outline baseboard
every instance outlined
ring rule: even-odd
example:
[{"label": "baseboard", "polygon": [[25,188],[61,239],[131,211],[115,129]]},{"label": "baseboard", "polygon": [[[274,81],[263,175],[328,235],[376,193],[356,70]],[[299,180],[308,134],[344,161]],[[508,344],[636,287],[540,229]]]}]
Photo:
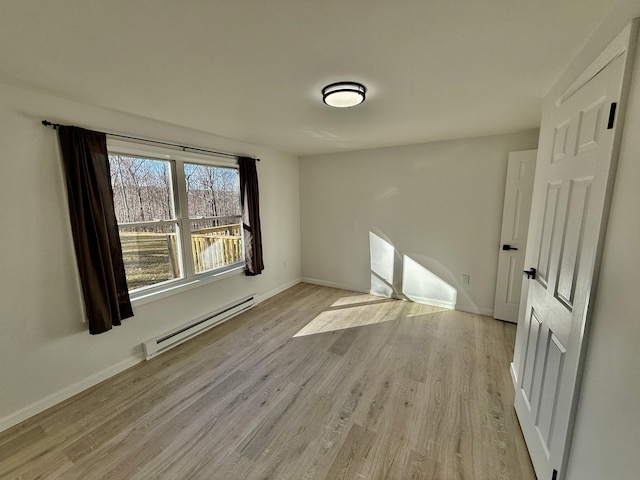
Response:
[{"label": "baseboard", "polygon": [[[461,304],[459,303],[454,305],[450,302],[443,302],[435,299],[421,298],[413,297],[417,299],[417,303],[422,303],[465,312],[488,316],[493,316],[494,312],[492,308],[486,308],[473,305]],[[369,288],[353,287],[355,286],[306,277],[302,277],[301,282],[341,289],[361,293],[366,293],[373,294]],[[405,299],[405,297],[394,295],[391,298]]]},{"label": "baseboard", "polygon": [[[106,369],[52,394],[0,419],[0,432],[8,429],[72,397],[77,394],[102,382],[145,360],[144,353],[139,354],[128,358]],[[261,302],[303,281],[299,278],[278,287],[264,294],[256,295],[256,304]]]},{"label": "baseboard", "polygon": [[302,282],[307,283],[323,286],[339,289],[351,291],[361,293],[370,293],[370,290],[367,288],[359,288],[344,284],[334,282],[330,282],[326,281],[307,277],[303,277],[301,280]]},{"label": "baseboard", "polygon": [[436,299],[429,298],[423,297],[412,296],[407,298],[411,301],[417,303],[429,305],[448,309],[455,310],[457,304],[450,302],[448,302]]},{"label": "baseboard", "polygon": [[135,365],[144,361],[143,353],[130,357],[106,369],[65,388],[31,404],[11,414],[0,419],[0,432],[8,429],[42,412],[47,409],[52,407],[114,376]]},{"label": "baseboard", "polygon": [[256,304],[258,304],[286,290],[304,281],[304,280],[299,277],[299,278],[278,287],[268,292],[261,294],[255,296],[255,300]]},{"label": "baseboard", "polygon": [[492,308],[488,308],[480,307],[473,305],[460,304],[456,304],[455,309],[461,311],[482,315],[493,317],[494,310]]},{"label": "baseboard", "polygon": [[393,293],[389,295],[381,292],[377,292],[370,289],[367,293],[371,294],[369,295],[385,298],[389,298],[399,300],[406,300],[406,298],[402,296],[395,293]]}]

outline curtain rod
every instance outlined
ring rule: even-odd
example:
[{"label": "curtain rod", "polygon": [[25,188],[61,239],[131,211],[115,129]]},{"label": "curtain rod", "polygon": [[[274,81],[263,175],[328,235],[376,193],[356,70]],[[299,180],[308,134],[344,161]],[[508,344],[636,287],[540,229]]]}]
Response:
[{"label": "curtain rod", "polygon": [[[179,148],[185,151],[189,150],[193,151],[206,153],[238,159],[240,155],[219,151],[189,146],[173,143],[154,140],[138,137],[114,133],[108,132],[99,132],[112,137],[115,137],[139,141],[152,144]],[[42,120],[42,126],[51,126],[54,130],[64,125],[56,123],[53,123],[47,120]],[[257,162],[261,159],[255,158]]]}]

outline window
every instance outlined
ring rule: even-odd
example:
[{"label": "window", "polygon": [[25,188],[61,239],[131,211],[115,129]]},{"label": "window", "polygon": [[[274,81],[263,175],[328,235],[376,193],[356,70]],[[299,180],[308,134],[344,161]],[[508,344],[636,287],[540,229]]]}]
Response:
[{"label": "window", "polygon": [[138,147],[122,142],[110,141],[108,146],[115,211],[120,234],[128,287],[131,295],[152,293],[175,285],[209,277],[244,265],[238,164],[221,161],[217,163],[209,156],[175,152],[154,147]]}]

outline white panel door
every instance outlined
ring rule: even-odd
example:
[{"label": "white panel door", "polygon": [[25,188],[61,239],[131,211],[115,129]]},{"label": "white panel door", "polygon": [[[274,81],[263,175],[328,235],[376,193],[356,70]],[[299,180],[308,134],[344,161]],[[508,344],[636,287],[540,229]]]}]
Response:
[{"label": "white panel door", "polygon": [[621,55],[611,61],[593,77],[569,96],[546,118],[550,120],[541,126],[541,138],[534,192],[527,260],[536,270],[535,278],[530,280],[526,307],[519,321],[518,332],[520,358],[517,377],[515,406],[536,473],[540,480],[563,479],[576,402],[582,360],[585,350],[585,337],[591,296],[594,290],[614,171],[614,139],[620,120],[612,109],[612,103],[620,101],[626,55]]},{"label": "white panel door", "polygon": [[502,222],[498,267],[494,305],[494,318],[517,324],[520,302],[524,262],[524,256],[526,248],[537,150],[530,150],[509,153]]}]

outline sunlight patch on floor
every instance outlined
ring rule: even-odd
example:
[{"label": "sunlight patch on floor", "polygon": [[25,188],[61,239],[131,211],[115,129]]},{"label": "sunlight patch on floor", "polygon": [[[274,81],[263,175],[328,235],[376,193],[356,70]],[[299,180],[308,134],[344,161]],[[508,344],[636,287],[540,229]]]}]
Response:
[{"label": "sunlight patch on floor", "polygon": [[298,337],[316,334],[381,323],[396,320],[399,316],[397,308],[402,301],[392,300],[387,302],[357,306],[352,306],[324,311],[317,316],[297,333],[293,337]]},{"label": "sunlight patch on floor", "polygon": [[363,295],[358,295],[343,297],[335,301],[331,306],[336,307],[354,305],[360,304],[379,303],[391,302],[393,299],[382,297],[376,295],[366,294],[361,294]]},{"label": "sunlight patch on floor", "polygon": [[451,309],[449,308],[411,302],[408,302],[410,305],[409,311],[403,315],[408,318],[413,317],[418,317],[432,314],[442,312],[450,311]]},{"label": "sunlight patch on floor", "polygon": [[294,337],[299,337],[377,324],[397,320],[403,318],[415,318],[449,310],[441,307],[410,302],[366,294],[342,297],[334,302],[329,308],[321,313],[294,335]]}]

